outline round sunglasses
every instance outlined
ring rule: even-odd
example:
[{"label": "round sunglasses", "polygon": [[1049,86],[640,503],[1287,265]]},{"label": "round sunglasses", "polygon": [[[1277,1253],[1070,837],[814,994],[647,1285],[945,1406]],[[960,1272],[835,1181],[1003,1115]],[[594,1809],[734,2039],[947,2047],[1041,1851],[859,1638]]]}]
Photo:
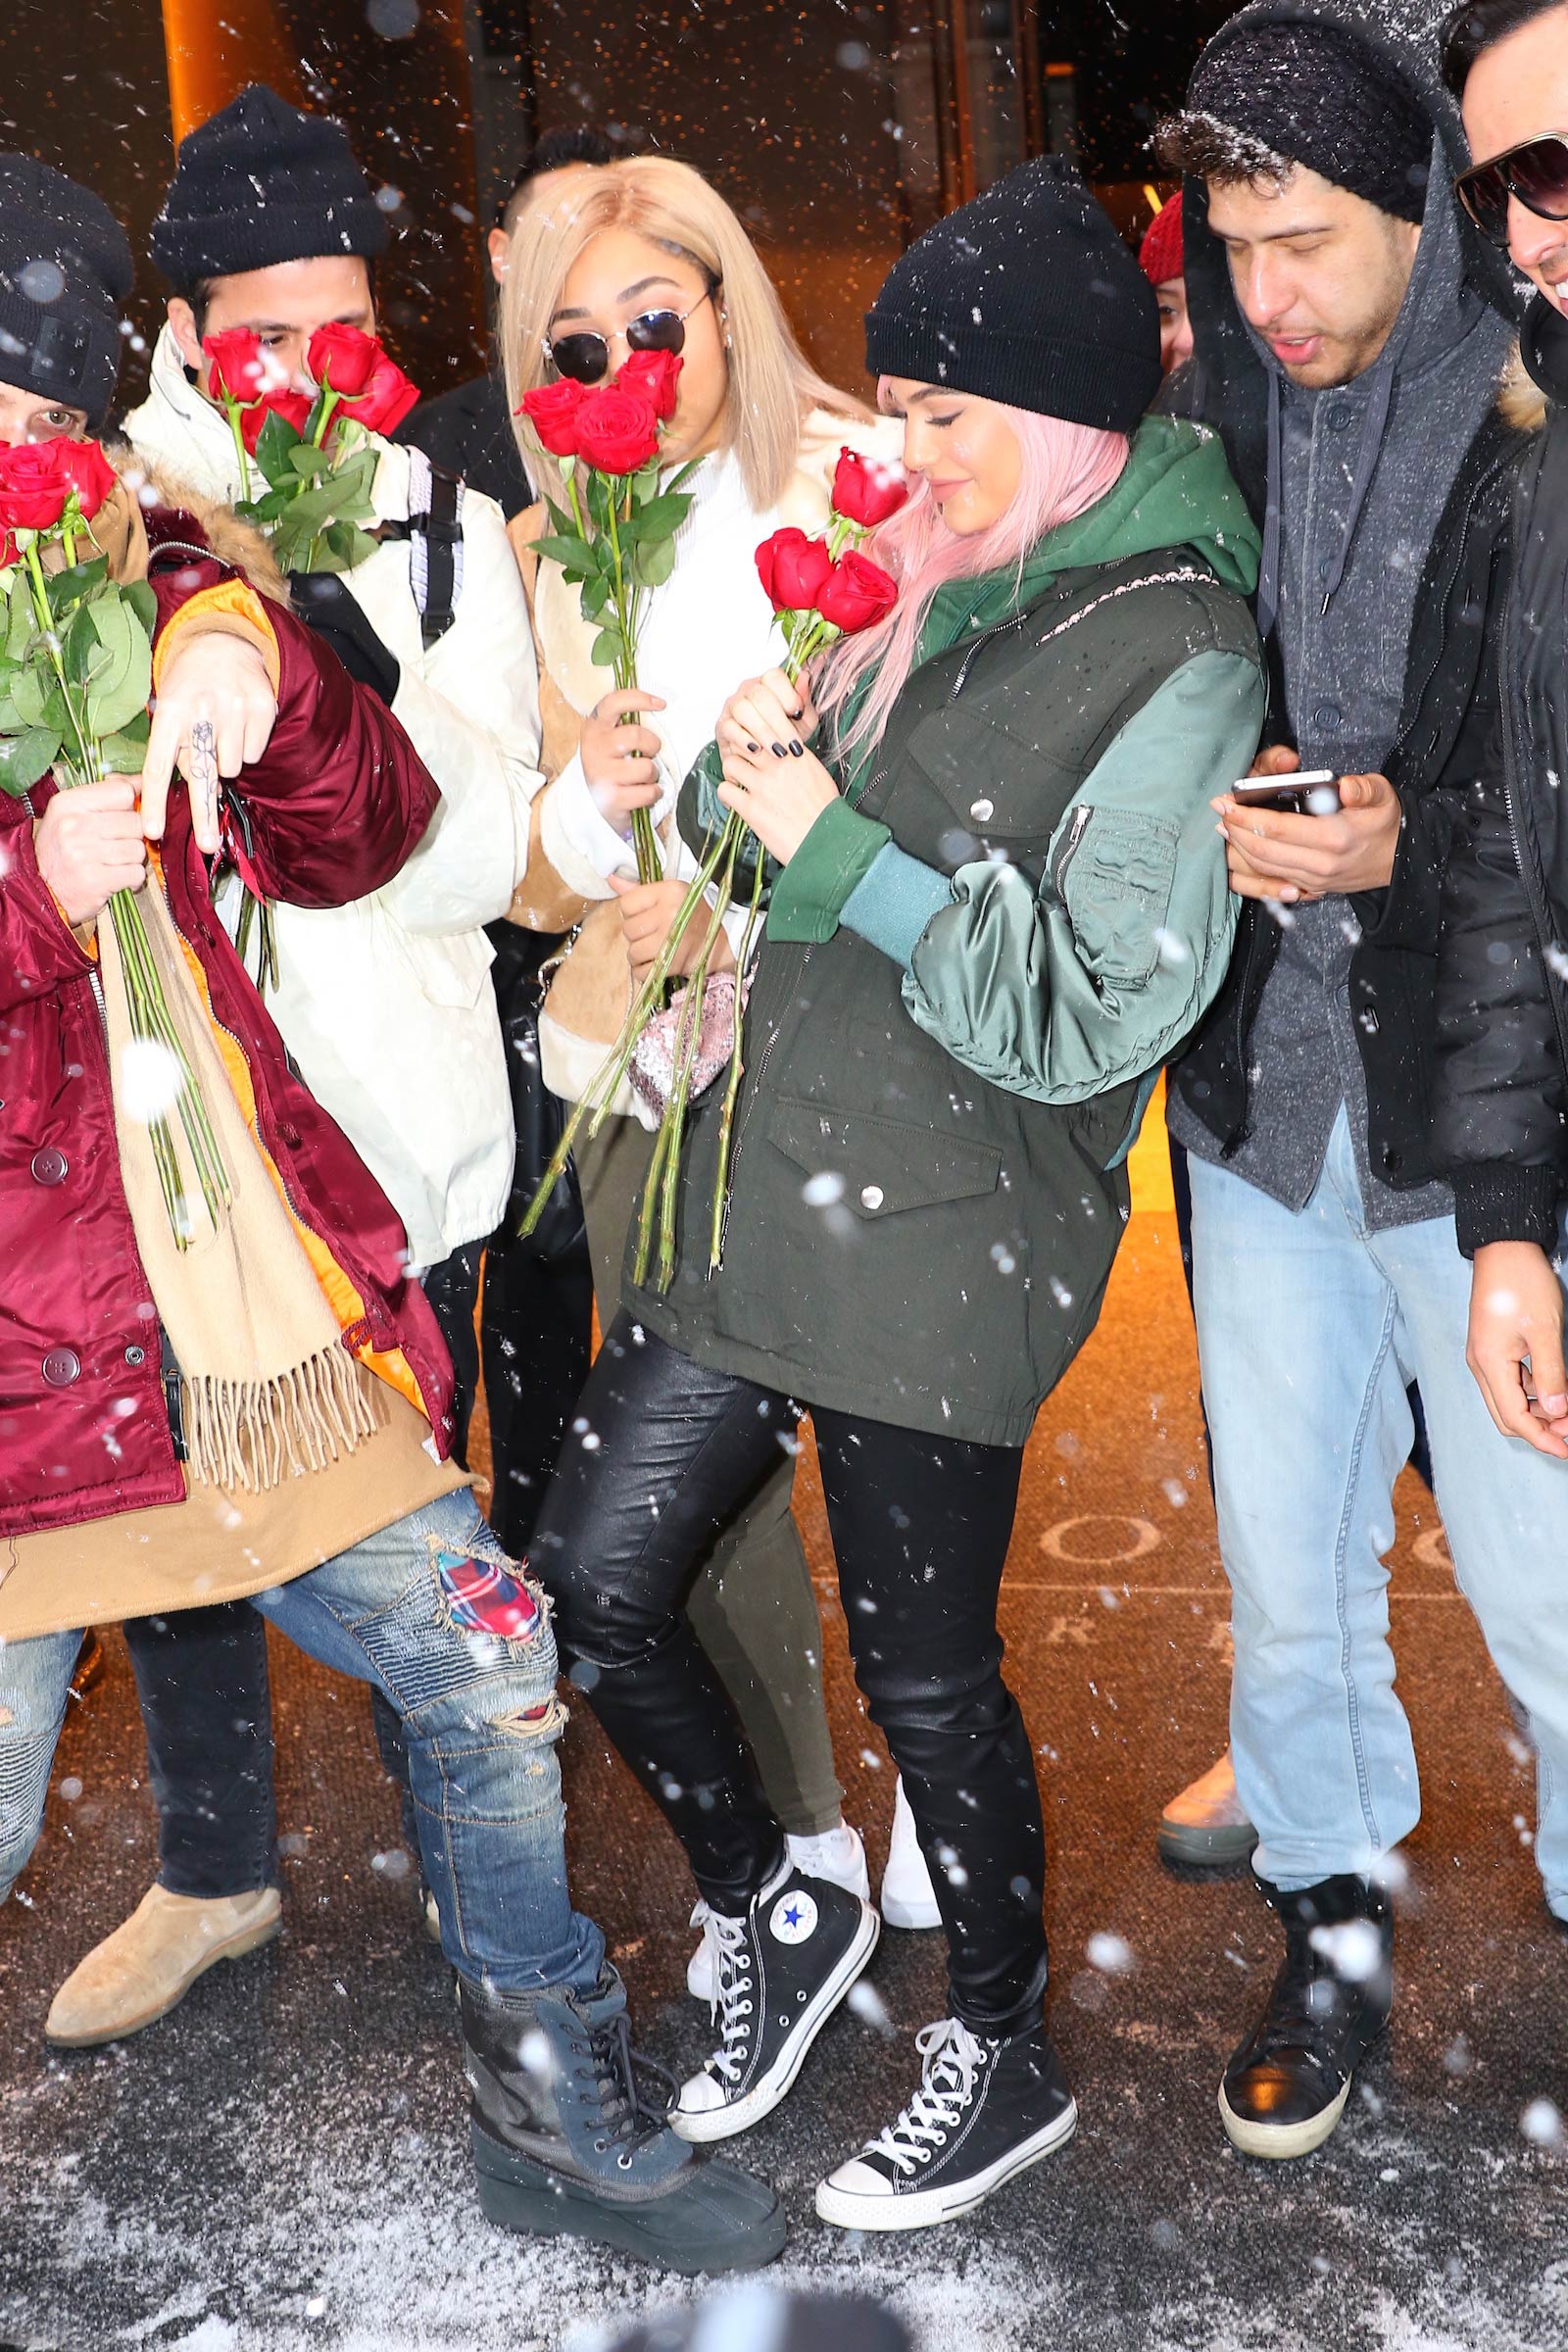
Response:
[{"label": "round sunglasses", "polygon": [[717,290],[711,285],[684,314],[663,308],[642,313],[611,338],[591,329],[543,340],[543,353],[558,374],[590,386],[600,383],[611,370],[611,342],[624,340],[630,352],[662,352],[678,356],[684,349],[687,322]]},{"label": "round sunglasses", "polygon": [[1544,133],[1475,166],[1457,177],[1454,188],[1466,212],[1484,235],[1500,245],[1507,245],[1509,202],[1514,199],[1540,218],[1568,222],[1568,134]]}]

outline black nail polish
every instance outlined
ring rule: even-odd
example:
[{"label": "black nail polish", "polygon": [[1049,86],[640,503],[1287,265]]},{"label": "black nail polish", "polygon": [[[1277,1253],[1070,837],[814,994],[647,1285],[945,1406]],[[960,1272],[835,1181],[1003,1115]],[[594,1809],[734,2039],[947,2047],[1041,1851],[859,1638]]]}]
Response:
[{"label": "black nail polish", "polygon": [[760,744],[754,741],[749,741],[747,745],[748,752],[753,755],[759,754],[760,749]]},{"label": "black nail polish", "polygon": [[804,757],[805,747],[797,741],[792,743],[789,747],[792,755],[798,758]]},{"label": "black nail polish", "polygon": [[803,718],[804,714],[804,707],[800,707],[792,710],[789,714],[792,719],[797,721]]},{"label": "black nail polish", "polygon": [[775,742],[771,747],[774,755],[781,759],[788,756],[787,748],[784,744]]}]

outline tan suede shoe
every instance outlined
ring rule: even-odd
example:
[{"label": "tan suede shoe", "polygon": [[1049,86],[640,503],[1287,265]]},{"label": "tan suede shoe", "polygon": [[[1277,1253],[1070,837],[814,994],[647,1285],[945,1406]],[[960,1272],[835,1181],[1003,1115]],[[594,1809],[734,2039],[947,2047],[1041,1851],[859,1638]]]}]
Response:
[{"label": "tan suede shoe", "polygon": [[272,1939],[281,1926],[280,1896],[274,1887],[231,1897],[204,1899],[177,1895],[155,1884],[128,1919],[85,1957],[58,1991],[45,2024],[46,2040],[58,2046],[87,2047],[117,2039],[145,2028],[177,2005],[196,1979],[219,1960],[236,1958]]}]

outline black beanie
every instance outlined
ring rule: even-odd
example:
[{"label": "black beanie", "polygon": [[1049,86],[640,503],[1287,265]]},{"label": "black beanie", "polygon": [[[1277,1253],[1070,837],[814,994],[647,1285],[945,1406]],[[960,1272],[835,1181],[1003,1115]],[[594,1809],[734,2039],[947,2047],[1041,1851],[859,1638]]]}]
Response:
[{"label": "black beanie", "polygon": [[1027,162],[979,198],[940,220],[896,263],[865,320],[870,372],[910,377],[1084,425],[1128,433],[1136,428],[1161,384],[1160,332],[1156,300],[1136,260],[1074,169],[1057,157]]},{"label": "black beanie", "polygon": [[1424,217],[1436,124],[1412,88],[1348,30],[1324,22],[1268,22],[1218,36],[1200,61],[1191,85],[1186,112],[1233,131],[1286,162],[1307,169],[1398,219],[1419,223]]},{"label": "black beanie", "polygon": [[101,199],[53,168],[24,153],[0,153],[0,379],[52,401],[85,410],[91,424],[100,423],[112,398],[122,361],[121,308],[133,286],[133,261],[123,230]]},{"label": "black beanie", "polygon": [[151,258],[173,285],[186,288],[199,279],[236,274],[287,262],[344,254],[371,258],[386,249],[390,229],[340,124],[328,117],[295,109],[265,84],[250,84],[224,109],[185,137],[178,150],[175,175],[151,232]]}]

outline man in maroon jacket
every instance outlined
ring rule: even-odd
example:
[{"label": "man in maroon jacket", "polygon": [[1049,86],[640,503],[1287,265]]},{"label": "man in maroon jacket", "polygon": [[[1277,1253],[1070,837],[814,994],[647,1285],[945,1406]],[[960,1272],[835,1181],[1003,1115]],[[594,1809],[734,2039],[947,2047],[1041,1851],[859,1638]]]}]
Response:
[{"label": "man in maroon jacket", "polygon": [[[586,2235],[685,2271],[724,2269],[770,2259],[785,2234],[772,2192],[732,2168],[700,2164],[638,2096],[622,1991],[595,1926],[571,1910],[564,1859],[555,1644],[539,1592],[496,1544],[448,1453],[452,1371],[427,1304],[403,1272],[407,1237],[379,1187],[295,1075],[260,997],[213,910],[210,860],[234,861],[257,897],[326,908],[368,895],[396,873],[431,821],[437,792],[395,720],[292,615],[264,546],[225,517],[181,511],[122,452],[126,474],[92,523],[116,578],[146,578],[156,598],[154,722],[143,774],[0,801],[0,1897],[32,1851],[82,1625],[217,1598],[245,1598],[320,1661],[378,1686],[403,1719],[424,1865],[459,1987],[481,2204],[507,2228]],[[0,265],[1,393],[48,397],[71,426],[106,406],[118,342],[118,229],[94,197],[36,166],[26,248],[50,259],[66,283],[65,309],[45,316]],[[219,1136],[231,1200],[189,1211],[176,1239],[152,1170],[145,1047],[129,1037],[115,930],[98,919],[117,890],[138,892],[152,957]]]}]

